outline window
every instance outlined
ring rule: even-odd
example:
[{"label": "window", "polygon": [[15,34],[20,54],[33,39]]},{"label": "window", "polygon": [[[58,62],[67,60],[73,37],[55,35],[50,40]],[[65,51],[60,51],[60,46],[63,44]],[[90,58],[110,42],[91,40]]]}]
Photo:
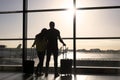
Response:
[{"label": "window", "polygon": [[1,27],[0,32],[0,61],[1,59],[0,67],[1,65],[4,66],[8,65],[11,66],[11,65],[14,66],[12,65],[17,66],[22,65],[22,33],[23,35],[22,30],[22,13],[15,13],[18,11],[22,10],[22,0],[1,0],[0,3],[0,29]]},{"label": "window", "polygon": [[[46,28],[49,29],[49,22],[51,21],[55,21],[56,27],[56,28],[60,30],[61,34],[62,37],[67,45],[68,49],[68,57],[73,59],[74,61],[74,68],[76,64],[75,61],[79,60],[80,58],[83,59],[86,54],[81,57],[78,51],[104,51],[102,50],[107,51],[110,53],[116,51],[119,53],[119,45],[120,33],[119,28],[120,22],[119,24],[120,14],[119,5],[120,1],[109,0],[95,0],[91,1],[87,0],[60,0],[58,1],[54,0],[48,1],[50,0],[26,0],[26,4],[24,6],[24,0],[1,0],[0,3],[0,26],[1,24],[0,35],[1,55],[3,55],[6,51],[10,51],[9,55],[13,55],[8,59],[13,59],[13,57],[20,55],[20,58],[15,60],[20,60],[21,64],[22,63],[21,59],[21,55],[23,59],[29,57],[27,56],[24,57],[22,53],[29,55],[30,53],[30,49],[36,34],[40,32],[42,28]],[[19,47],[19,53],[16,53],[16,51]],[[62,55],[59,55],[59,61],[62,57]],[[62,46],[59,42],[59,48]],[[51,61],[51,66],[53,66],[53,64]],[[112,58],[116,59],[116,56]],[[37,65],[37,61],[36,59],[36,63]],[[12,63],[14,63],[13,60]]]}]

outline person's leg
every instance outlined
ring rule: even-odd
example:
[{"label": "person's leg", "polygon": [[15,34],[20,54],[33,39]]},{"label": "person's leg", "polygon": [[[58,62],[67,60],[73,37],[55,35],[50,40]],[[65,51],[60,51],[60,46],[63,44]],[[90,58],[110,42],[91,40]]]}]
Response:
[{"label": "person's leg", "polygon": [[43,72],[43,65],[45,53],[45,51],[41,52],[41,53],[39,57],[40,59],[39,70],[38,70],[40,74]]},{"label": "person's leg", "polygon": [[44,52],[37,52],[37,57],[38,55],[39,62],[37,66],[36,70],[35,74],[36,73],[37,76],[39,72],[41,75],[43,64],[43,62],[45,54]]},{"label": "person's leg", "polygon": [[40,55],[39,57],[40,52],[37,51],[37,54],[39,61],[36,68],[35,74],[39,73],[38,72],[39,67],[40,63]]},{"label": "person's leg", "polygon": [[48,75],[48,72],[49,64],[51,56],[51,51],[49,50],[47,50],[46,60],[46,64],[45,77],[49,76]]},{"label": "person's leg", "polygon": [[59,76],[58,73],[58,50],[54,50],[53,53],[54,58],[54,62],[55,72],[54,70],[55,77]]}]

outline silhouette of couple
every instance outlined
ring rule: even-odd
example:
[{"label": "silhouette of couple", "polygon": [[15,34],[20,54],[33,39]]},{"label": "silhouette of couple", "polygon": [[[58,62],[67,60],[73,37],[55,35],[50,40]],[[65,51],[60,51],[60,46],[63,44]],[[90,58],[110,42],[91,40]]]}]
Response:
[{"label": "silhouette of couple", "polygon": [[45,53],[46,55],[46,64],[45,77],[49,76],[48,75],[49,64],[51,56],[52,55],[53,55],[54,61],[54,76],[55,78],[59,76],[58,71],[58,41],[56,40],[59,40],[65,47],[66,45],[63,41],[60,35],[60,31],[56,29],[55,28],[55,23],[52,21],[49,23],[50,29],[46,30],[48,29],[45,28],[44,27],[40,33],[36,35],[35,40],[32,46],[32,48],[35,44],[36,45],[36,49],[39,60],[39,63],[38,64],[35,72],[37,76],[40,75],[40,76],[43,75],[43,64]]}]

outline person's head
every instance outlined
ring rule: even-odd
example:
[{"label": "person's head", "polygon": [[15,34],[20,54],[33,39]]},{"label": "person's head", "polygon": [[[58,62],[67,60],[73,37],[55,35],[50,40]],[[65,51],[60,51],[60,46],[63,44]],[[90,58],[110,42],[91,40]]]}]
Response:
[{"label": "person's head", "polygon": [[44,33],[42,34],[46,33],[47,29],[45,28],[44,28],[41,30],[41,33]]},{"label": "person's head", "polygon": [[52,20],[49,24],[49,25],[52,30],[55,26],[55,24]]}]

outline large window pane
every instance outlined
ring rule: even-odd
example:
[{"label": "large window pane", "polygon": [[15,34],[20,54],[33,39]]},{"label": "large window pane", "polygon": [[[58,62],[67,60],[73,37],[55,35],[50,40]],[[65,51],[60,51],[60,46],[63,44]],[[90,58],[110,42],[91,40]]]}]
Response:
[{"label": "large window pane", "polygon": [[22,36],[22,14],[18,14],[20,13],[16,14],[0,14],[0,38],[21,38]]},{"label": "large window pane", "polygon": [[42,12],[43,13],[36,12],[38,13],[29,13],[28,18],[28,38],[34,38],[36,34],[37,34],[42,30],[40,29],[45,28],[49,29],[49,23],[50,21],[54,21],[55,23],[55,28],[59,30],[60,30],[61,34],[61,37],[72,37],[73,35],[73,25],[72,27],[73,23],[71,14],[68,14],[68,12],[46,12],[48,13]]},{"label": "large window pane", "polygon": [[13,40],[11,41],[7,40],[3,41],[5,40],[2,41],[1,39],[0,44],[0,65],[6,65],[4,66],[8,65],[12,65],[17,66],[22,65],[22,48],[21,50],[22,46],[22,41],[20,40]]},{"label": "large window pane", "polygon": [[118,9],[112,9],[110,10],[85,10],[87,11],[82,10],[77,12],[77,27],[76,31],[77,33],[77,37],[102,37],[100,36],[105,37],[119,37],[120,35],[120,26],[119,28],[120,22],[119,24],[120,18],[120,10]]},{"label": "large window pane", "polygon": [[73,4],[73,2],[72,4],[73,0],[28,0],[28,8],[29,10],[38,9],[50,9],[63,8],[71,8]]},{"label": "large window pane", "polygon": [[115,64],[114,62],[114,64],[111,62],[106,62],[109,61],[119,61],[120,59],[120,41],[119,39],[117,40],[112,39],[114,40],[109,40],[105,39],[107,40],[103,39],[105,40],[77,40],[77,50],[76,54],[77,52],[76,56],[77,54],[76,59],[77,59],[76,62],[77,64],[75,65],[80,66],[92,66],[93,68],[93,64],[95,66],[110,67],[114,67],[112,66],[117,67],[119,66],[119,64]]},{"label": "large window pane", "polygon": [[76,0],[76,6],[79,7],[92,7],[105,6],[119,6],[120,0]]},{"label": "large window pane", "polygon": [[23,7],[22,1],[24,0],[0,0],[0,11],[11,11],[22,10],[22,5]]},{"label": "large window pane", "polygon": [[77,50],[80,49],[84,49],[88,50],[91,49],[96,49],[97,48],[103,50],[119,50],[120,48],[120,40],[119,39],[117,40],[114,39],[110,40],[112,39],[109,40],[105,39],[101,40],[97,40],[91,39],[93,40],[85,39],[80,40],[78,39],[76,43],[77,45]]}]

